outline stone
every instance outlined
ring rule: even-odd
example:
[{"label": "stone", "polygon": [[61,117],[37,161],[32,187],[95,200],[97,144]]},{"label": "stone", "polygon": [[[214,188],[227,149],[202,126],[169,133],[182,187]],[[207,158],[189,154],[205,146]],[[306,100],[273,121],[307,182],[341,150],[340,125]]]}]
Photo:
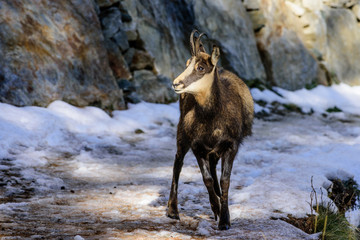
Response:
[{"label": "stone", "polygon": [[131,61],[130,68],[131,71],[144,69],[151,70],[154,68],[154,58],[148,53],[142,50],[135,49],[134,54]]},{"label": "stone", "polygon": [[355,4],[359,4],[359,0],[348,0],[347,2],[346,0],[345,6],[346,8],[350,8],[354,6]]},{"label": "stone", "polygon": [[356,17],[358,22],[359,20],[360,22],[360,4],[357,4],[352,7],[352,11]]},{"label": "stone", "polygon": [[109,7],[115,4],[120,2],[120,0],[96,0],[96,4],[97,3],[99,7]]},{"label": "stone", "polygon": [[260,30],[261,28],[265,26],[266,22],[266,19],[263,14],[262,11],[256,10],[248,12],[248,14],[252,23],[252,27],[255,32]]},{"label": "stone", "polygon": [[302,0],[302,6],[310,12],[314,12],[317,11],[322,10],[324,6],[323,5],[323,1],[321,0]]},{"label": "stone", "polygon": [[277,32],[277,35],[274,34],[269,37],[266,42],[259,45],[259,50],[263,52],[263,62],[267,69],[268,80],[272,85],[291,90],[295,90],[300,89],[309,84],[316,81],[318,73],[318,65],[316,61],[308,51],[297,36],[295,32],[283,28]]},{"label": "stone", "polygon": [[131,65],[133,57],[135,53],[136,49],[134,48],[130,48],[123,54],[125,55],[123,55],[126,62],[128,66]]},{"label": "stone", "polygon": [[335,74],[337,78],[341,81],[351,85],[360,85],[360,67],[358,63],[360,62],[360,30],[355,16],[350,9],[341,9],[327,8],[323,15],[326,22],[327,30],[327,44],[326,51],[324,54],[324,60],[328,69],[331,74]]},{"label": "stone", "polygon": [[120,30],[120,31],[114,34],[112,38],[123,53],[125,51],[128,49],[129,49],[129,45],[127,35],[125,31]]},{"label": "stone", "polygon": [[259,10],[260,8],[260,4],[259,0],[244,0],[243,3],[247,11],[248,10]]},{"label": "stone", "polygon": [[130,41],[134,41],[138,40],[139,36],[137,29],[137,24],[134,22],[125,22],[124,21],[122,30],[126,33],[129,42]]},{"label": "stone", "polygon": [[138,32],[135,30],[128,30],[125,32],[127,37],[129,41],[136,41],[138,38]]},{"label": "stone", "polygon": [[324,4],[334,8],[340,8],[350,4],[350,3],[354,1],[351,0],[323,0],[323,2]]},{"label": "stone", "polygon": [[294,3],[289,1],[285,1],[285,3],[290,10],[297,16],[301,16],[305,13],[305,9],[302,7]]},{"label": "stone", "polygon": [[299,36],[309,51],[315,56],[319,59],[322,59],[322,56],[325,54],[327,45],[327,28],[326,23],[323,17],[321,12],[317,11],[312,12],[306,12],[299,21],[303,29]]},{"label": "stone", "polygon": [[0,10],[0,101],[19,106],[31,105],[46,106],[54,100],[62,100],[77,106],[95,105],[107,109],[119,109],[124,107],[122,91],[117,85],[109,64],[99,21],[96,13],[94,4],[89,0],[65,1],[53,1],[49,0],[37,1],[24,1],[2,0]]},{"label": "stone", "polygon": [[120,9],[116,7],[112,7],[108,9],[107,9],[102,12],[101,13],[101,22],[103,33],[105,38],[110,38],[114,36],[117,32],[119,32],[122,27],[121,14]]},{"label": "stone", "polygon": [[126,94],[125,97],[126,102],[132,103],[135,104],[140,103],[142,100],[140,96],[135,92],[131,92],[130,94]]},{"label": "stone", "polygon": [[128,80],[126,79],[120,79],[118,80],[117,81],[119,88],[123,90],[124,94],[131,92],[137,91],[136,90],[135,86]]},{"label": "stone", "polygon": [[108,59],[110,67],[112,70],[113,74],[116,79],[120,78],[125,79],[130,79],[132,76],[129,69],[128,65],[117,45],[112,41],[106,38],[104,47],[105,46],[107,50],[108,55]]},{"label": "stone", "polygon": [[158,78],[152,71],[146,70],[138,70],[134,72],[134,77],[133,82],[136,89],[136,93],[140,96],[142,100],[149,102],[161,103],[165,103],[175,101],[177,97],[173,90],[169,88],[169,84],[164,83],[164,79],[162,77]]},{"label": "stone", "polygon": [[127,11],[121,11],[121,18],[122,22],[130,22],[132,21],[132,17],[130,15]]}]

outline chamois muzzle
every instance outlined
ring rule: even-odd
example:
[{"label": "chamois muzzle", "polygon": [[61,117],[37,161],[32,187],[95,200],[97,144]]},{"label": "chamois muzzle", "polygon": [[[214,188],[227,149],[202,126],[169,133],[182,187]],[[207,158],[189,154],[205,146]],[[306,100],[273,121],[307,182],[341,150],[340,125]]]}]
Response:
[{"label": "chamois muzzle", "polygon": [[180,83],[174,83],[173,82],[172,87],[175,92],[179,92],[181,90],[177,88],[182,84]]}]

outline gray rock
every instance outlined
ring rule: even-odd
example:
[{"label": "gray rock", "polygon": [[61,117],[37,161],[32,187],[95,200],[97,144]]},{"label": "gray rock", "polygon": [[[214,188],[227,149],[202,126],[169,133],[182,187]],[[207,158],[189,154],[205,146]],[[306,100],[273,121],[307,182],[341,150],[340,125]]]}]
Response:
[{"label": "gray rock", "polygon": [[0,15],[0,74],[0,101],[20,106],[29,105],[47,106],[50,102],[60,99],[78,106],[95,105],[105,108],[116,109],[124,107],[123,96],[110,69],[99,21],[93,5],[86,0],[72,1],[55,1],[45,0],[40,2],[24,1],[15,3],[11,0],[5,0],[1,2]]},{"label": "gray rock", "polygon": [[243,3],[246,9],[249,10],[256,10],[260,9],[260,4],[259,0],[244,0]]},{"label": "gray rock", "polygon": [[136,50],[135,48],[129,48],[124,54],[124,58],[127,64],[127,65],[131,65],[132,60]]},{"label": "gray rock", "polygon": [[248,14],[250,18],[252,23],[252,27],[255,32],[260,30],[261,28],[265,26],[266,22],[266,20],[262,12],[262,11],[257,10],[253,10],[253,11],[248,12]]},{"label": "gray rock", "polygon": [[116,7],[112,7],[108,9],[107,9],[103,12],[100,14],[104,17],[101,18],[101,22],[104,36],[106,38],[110,38],[114,36],[115,34],[119,32],[122,27],[121,14],[120,9]]},{"label": "gray rock", "polygon": [[335,8],[350,7],[357,3],[359,1],[357,0],[323,0],[323,3],[331,7]]},{"label": "gray rock", "polygon": [[114,77],[117,79],[120,78],[125,79],[129,79],[132,77],[127,63],[122,54],[119,48],[112,40],[107,39],[106,38],[104,47],[105,46],[107,50],[108,54],[108,59],[111,70],[112,69]]},{"label": "gray rock", "polygon": [[236,0],[222,1],[219,0],[213,1],[198,0],[194,2],[194,6],[196,25],[200,26],[201,30],[207,33],[211,39],[215,39],[220,42],[222,54],[222,59],[221,57],[223,67],[234,72],[245,80],[252,80],[257,79],[261,81],[265,81],[265,71],[258,52],[251,22],[244,7],[241,2]]},{"label": "gray rock", "polygon": [[129,49],[129,45],[127,35],[124,31],[120,30],[120,31],[114,34],[112,38],[120,49],[121,49],[122,52],[127,51],[125,50]]},{"label": "gray rock", "polygon": [[136,89],[134,85],[129,80],[125,79],[121,79],[117,80],[118,85],[120,89],[122,89],[125,94],[127,93],[136,91]]},{"label": "gray rock", "polygon": [[126,102],[132,103],[137,104],[135,103],[139,103],[143,100],[142,99],[136,92],[131,92],[130,94],[126,95],[125,94],[125,98]]},{"label": "gray rock", "polygon": [[302,3],[303,7],[307,9],[308,11],[313,12],[320,10],[322,10],[324,6],[323,5],[323,0],[302,0]]},{"label": "gray rock", "polygon": [[356,17],[359,22],[360,20],[360,4],[357,4],[353,6],[352,11]]},{"label": "gray rock", "polygon": [[165,103],[174,101],[178,98],[171,88],[169,88],[169,82],[162,77],[158,78],[154,73],[148,70],[139,70],[134,72],[134,76],[133,83],[136,88],[136,92],[144,101],[160,103]]},{"label": "gray rock", "polygon": [[119,0],[96,0],[96,2],[99,6],[100,7],[109,7],[115,4],[115,3],[119,3],[121,1]]},{"label": "gray rock", "polygon": [[323,14],[326,22],[327,30],[327,44],[326,51],[324,54],[324,61],[330,73],[335,74],[340,81],[353,85],[360,85],[360,67],[358,63],[360,62],[360,29],[357,23],[357,21],[353,13],[348,9],[339,9],[327,8]]},{"label": "gray rock", "polygon": [[130,22],[132,21],[132,17],[130,15],[127,11],[122,11],[121,14],[121,18],[122,22]]},{"label": "gray rock", "polygon": [[134,30],[130,29],[132,30],[127,30],[126,33],[127,37],[129,41],[136,41],[138,38],[138,34],[136,30]]},{"label": "gray rock", "polygon": [[301,88],[316,81],[318,74],[318,65],[316,61],[304,46],[301,41],[296,35],[295,33],[284,28],[281,35],[273,35],[267,39],[267,45],[262,45],[258,48],[263,51],[265,56],[263,59],[265,65],[267,69],[268,81],[277,86],[291,90],[296,90]]},{"label": "gray rock", "polygon": [[131,61],[130,68],[131,71],[144,69],[151,70],[154,68],[154,60],[152,56],[150,54],[146,52],[141,50],[135,49],[133,56]]}]

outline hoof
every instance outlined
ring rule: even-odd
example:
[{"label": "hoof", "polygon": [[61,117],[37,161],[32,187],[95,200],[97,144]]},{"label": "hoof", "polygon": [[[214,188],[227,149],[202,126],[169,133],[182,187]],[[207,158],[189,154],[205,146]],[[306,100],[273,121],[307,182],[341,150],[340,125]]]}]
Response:
[{"label": "hoof", "polygon": [[229,230],[230,228],[230,224],[220,224],[219,222],[219,227],[218,225],[219,230]]},{"label": "hoof", "polygon": [[166,214],[167,216],[168,217],[172,219],[175,219],[180,220],[179,215],[178,213],[171,212],[168,210]]}]

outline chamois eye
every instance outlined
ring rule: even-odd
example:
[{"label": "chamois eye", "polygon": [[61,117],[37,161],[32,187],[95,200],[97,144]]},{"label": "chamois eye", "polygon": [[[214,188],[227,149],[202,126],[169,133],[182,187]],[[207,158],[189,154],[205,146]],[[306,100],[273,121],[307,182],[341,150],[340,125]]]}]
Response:
[{"label": "chamois eye", "polygon": [[198,71],[203,71],[205,69],[203,67],[199,66],[197,68]]}]

